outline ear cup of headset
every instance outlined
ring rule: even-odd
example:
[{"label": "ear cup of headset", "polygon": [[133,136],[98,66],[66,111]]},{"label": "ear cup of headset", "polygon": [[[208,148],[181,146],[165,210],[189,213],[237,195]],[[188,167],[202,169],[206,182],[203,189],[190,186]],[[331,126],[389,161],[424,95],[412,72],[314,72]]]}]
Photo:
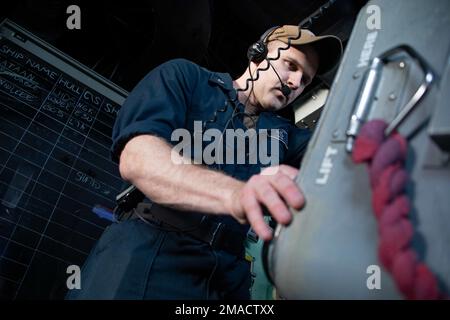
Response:
[{"label": "ear cup of headset", "polygon": [[261,39],[250,46],[247,52],[247,58],[251,61],[257,63],[259,63],[263,61],[266,57],[268,52],[267,45]]},{"label": "ear cup of headset", "polygon": [[261,36],[259,40],[250,46],[247,52],[247,58],[251,61],[257,63],[259,63],[263,61],[267,56],[268,52],[267,43],[267,38],[280,26],[276,26],[269,29]]}]

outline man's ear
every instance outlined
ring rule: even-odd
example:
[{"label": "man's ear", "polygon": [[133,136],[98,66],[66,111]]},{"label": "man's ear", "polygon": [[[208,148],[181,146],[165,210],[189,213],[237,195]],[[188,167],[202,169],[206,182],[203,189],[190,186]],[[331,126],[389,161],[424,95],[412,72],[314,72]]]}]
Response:
[{"label": "man's ear", "polygon": [[264,60],[265,62],[265,59],[260,62],[251,61],[250,63],[251,67],[251,69],[253,72],[259,67],[260,67],[261,64]]},{"label": "man's ear", "polygon": [[251,61],[250,64],[250,68],[249,73],[251,70],[251,75],[253,78],[253,80],[256,76],[256,71],[260,66],[262,62],[256,63],[258,62]]}]

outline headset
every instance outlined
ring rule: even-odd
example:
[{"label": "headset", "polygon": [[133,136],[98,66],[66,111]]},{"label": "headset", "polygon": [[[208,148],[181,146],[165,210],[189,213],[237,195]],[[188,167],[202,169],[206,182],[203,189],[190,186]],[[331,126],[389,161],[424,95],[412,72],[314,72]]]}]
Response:
[{"label": "headset", "polygon": [[253,62],[258,63],[262,62],[267,56],[268,51],[267,44],[267,40],[272,34],[275,30],[279,28],[279,26],[276,26],[269,29],[261,36],[259,40],[254,43],[248,48],[247,55],[248,59]]},{"label": "headset", "polygon": [[268,38],[272,35],[274,31],[281,26],[276,26],[269,29],[262,35],[258,41],[254,43],[248,48],[247,53],[247,57],[251,62],[259,63],[266,59],[271,68],[273,69],[280,82],[281,86],[281,92],[287,99],[290,94],[291,90],[287,84],[283,83],[278,73],[271,63],[269,59],[267,59],[268,50],[267,43]]}]

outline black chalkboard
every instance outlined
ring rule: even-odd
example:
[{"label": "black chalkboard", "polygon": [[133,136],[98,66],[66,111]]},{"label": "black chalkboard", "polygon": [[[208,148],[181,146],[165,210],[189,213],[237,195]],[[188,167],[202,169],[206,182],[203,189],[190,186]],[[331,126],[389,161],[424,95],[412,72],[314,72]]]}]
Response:
[{"label": "black chalkboard", "polygon": [[21,298],[62,299],[66,292],[67,266],[72,265],[82,265],[95,242],[113,218],[111,212],[115,205],[115,196],[123,188],[123,182],[120,178],[117,165],[110,160],[111,131],[117,111],[126,96],[126,92],[93,73],[11,22],[5,21],[0,27],[0,233],[0,298],[7,299]]}]

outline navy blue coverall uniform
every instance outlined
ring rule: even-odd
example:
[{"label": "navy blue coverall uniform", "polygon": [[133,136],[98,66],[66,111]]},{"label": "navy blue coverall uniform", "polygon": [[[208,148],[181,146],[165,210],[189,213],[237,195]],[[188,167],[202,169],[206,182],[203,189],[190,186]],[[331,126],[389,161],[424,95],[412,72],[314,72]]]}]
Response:
[{"label": "navy blue coverall uniform", "polygon": [[[108,227],[91,252],[81,272],[81,290],[70,290],[67,298],[88,299],[250,299],[250,265],[241,255],[215,248],[184,233],[166,229],[160,225],[145,222],[140,219],[132,219],[119,223],[114,223]],[[229,74],[211,72],[187,60],[177,59],[165,63],[151,71],[132,91],[119,112],[113,130],[112,158],[118,162],[123,147],[134,136],[145,134],[158,136],[172,144],[171,137],[173,130],[183,127],[193,133],[194,121],[206,123],[204,130],[215,128],[223,132],[225,127],[246,130],[243,121],[244,105],[239,102]],[[289,164],[298,168],[310,137],[310,131],[298,128],[286,119],[272,112],[262,112],[256,122],[256,129],[278,129],[284,133],[279,135],[279,163]],[[263,165],[255,163],[210,165],[210,167],[243,181],[260,172]],[[207,215],[211,219],[222,222],[227,228],[245,236],[248,228],[227,215]],[[244,250],[243,240],[239,245],[239,252]]]}]

